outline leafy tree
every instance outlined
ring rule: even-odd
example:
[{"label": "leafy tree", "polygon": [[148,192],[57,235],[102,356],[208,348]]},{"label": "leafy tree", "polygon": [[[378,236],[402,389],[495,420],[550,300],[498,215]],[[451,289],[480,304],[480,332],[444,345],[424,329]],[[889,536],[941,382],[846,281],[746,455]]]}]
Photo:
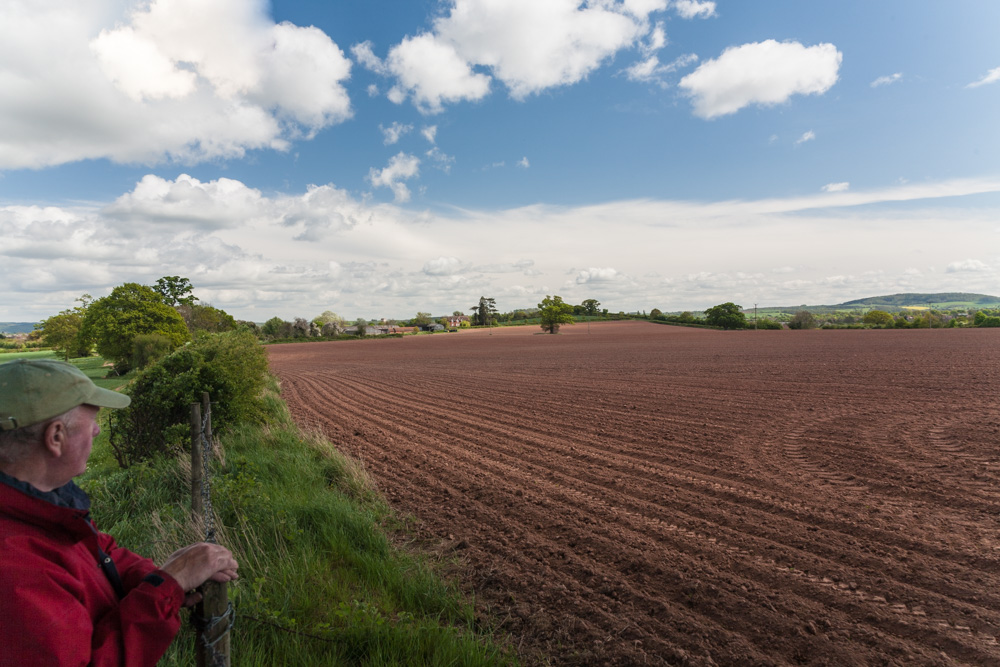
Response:
[{"label": "leafy tree", "polygon": [[143,334],[135,337],[133,341],[133,350],[130,364],[133,369],[141,369],[145,368],[155,361],[167,355],[173,350],[174,346],[169,338],[156,333],[152,334]]},{"label": "leafy tree", "polygon": [[649,319],[657,320],[662,319],[663,315],[662,311],[656,308],[655,308],[650,311],[649,315]]},{"label": "leafy tree", "polygon": [[266,337],[272,339],[290,337],[291,329],[291,324],[283,320],[279,317],[275,316],[266,321],[261,328],[261,333]]},{"label": "leafy tree", "polygon": [[596,316],[600,311],[600,302],[595,299],[587,299],[582,302],[581,306],[583,307],[584,314],[590,316]]},{"label": "leafy tree", "polygon": [[323,312],[320,316],[314,318],[313,322],[321,328],[328,324],[332,324],[339,330],[343,330],[346,325],[346,320],[334,312],[328,310]]},{"label": "leafy tree", "polygon": [[267,355],[249,329],[204,336],[164,357],[141,372],[126,391],[133,398],[130,406],[112,413],[111,443],[114,456],[122,468],[160,454],[168,454],[186,446],[189,441],[190,404],[201,400],[202,391],[210,392],[214,432],[219,432],[236,424],[259,422],[264,411],[261,407],[261,393],[267,381]]},{"label": "leafy tree", "polygon": [[476,324],[480,326],[488,326],[494,323],[497,310],[494,298],[490,297],[481,296],[478,304],[470,309],[474,312],[473,319]]},{"label": "leafy tree", "polygon": [[796,313],[789,322],[789,329],[811,329],[816,327],[816,321],[815,316],[810,312],[805,310],[801,310]]},{"label": "leafy tree", "polygon": [[153,290],[161,295],[162,299],[165,304],[171,306],[186,305],[191,306],[199,299],[191,294],[193,287],[189,279],[178,276],[166,276],[157,280]]},{"label": "leafy tree", "polygon": [[456,311],[453,311],[453,316],[458,317],[464,316],[465,315],[464,312],[458,310],[454,310]]},{"label": "leafy tree", "polygon": [[973,320],[973,324],[978,327],[1000,327],[1000,315],[986,311],[980,310],[975,313]]},{"label": "leafy tree", "polygon": [[135,283],[126,283],[113,289],[109,296],[98,299],[89,305],[83,320],[83,336],[93,337],[99,354],[121,366],[127,366],[133,352],[133,340],[141,334],[159,334],[167,338],[175,348],[189,340],[190,336],[185,322],[175,309],[165,304],[159,294],[149,287]]},{"label": "leafy tree", "polygon": [[573,324],[574,322],[572,315],[573,310],[573,306],[564,302],[561,297],[557,295],[553,297],[547,295],[543,301],[538,304],[541,320],[541,328],[546,332],[552,334],[556,334],[562,324]]},{"label": "leafy tree", "polygon": [[46,319],[38,327],[41,332],[42,340],[58,354],[62,354],[67,361],[72,357],[80,357],[89,355],[92,345],[92,341],[82,335],[83,322],[85,310],[79,307],[72,309],[68,309]]},{"label": "leafy tree", "polygon": [[422,312],[418,312],[416,316],[412,321],[413,325],[421,327],[425,326],[431,323],[431,317],[430,313]]},{"label": "leafy tree", "polygon": [[233,330],[237,328],[236,320],[230,315],[224,311],[207,304],[182,304],[175,307],[184,320],[192,336],[198,332],[220,333]]},{"label": "leafy tree", "polygon": [[882,327],[893,324],[893,316],[888,312],[880,310],[870,310],[865,314],[863,319],[864,323]]},{"label": "leafy tree", "polygon": [[706,315],[705,320],[707,324],[725,329],[740,329],[745,328],[746,324],[745,314],[741,310],[740,306],[731,302],[727,302],[712,307],[705,311]]}]

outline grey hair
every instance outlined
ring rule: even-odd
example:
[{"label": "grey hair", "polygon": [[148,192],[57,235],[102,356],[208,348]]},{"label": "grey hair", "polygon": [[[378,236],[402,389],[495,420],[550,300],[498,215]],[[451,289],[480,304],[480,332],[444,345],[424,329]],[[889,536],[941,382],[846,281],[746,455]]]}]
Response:
[{"label": "grey hair", "polygon": [[46,430],[51,423],[61,421],[69,428],[75,417],[74,412],[81,406],[77,406],[65,412],[40,423],[8,431],[0,431],[0,465],[4,464],[8,465],[19,463],[30,455],[31,451],[42,442]]}]

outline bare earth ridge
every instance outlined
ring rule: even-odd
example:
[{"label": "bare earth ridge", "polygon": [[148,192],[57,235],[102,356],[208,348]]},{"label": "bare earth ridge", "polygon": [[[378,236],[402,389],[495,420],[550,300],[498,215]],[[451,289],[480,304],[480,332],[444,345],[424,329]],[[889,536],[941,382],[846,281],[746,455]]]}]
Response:
[{"label": "bare earth ridge", "polygon": [[528,663],[547,653],[555,664],[888,665],[1000,664],[1000,413],[1000,330],[720,332],[627,322],[566,326],[557,337],[526,327],[380,340],[271,346],[270,360],[297,423],[322,432],[367,468],[396,509],[419,518],[420,529],[453,547],[470,567],[465,579],[520,644]]}]

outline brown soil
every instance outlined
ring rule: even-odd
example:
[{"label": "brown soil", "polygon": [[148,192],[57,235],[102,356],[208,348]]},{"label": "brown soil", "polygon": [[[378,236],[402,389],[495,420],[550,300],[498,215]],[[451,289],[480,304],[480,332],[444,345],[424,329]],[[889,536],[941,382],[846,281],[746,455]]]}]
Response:
[{"label": "brown soil", "polygon": [[528,663],[548,659],[554,664],[881,665],[1000,664],[1000,411],[1000,330],[715,332],[635,322],[570,326],[554,337],[528,327],[382,340],[289,345],[269,347],[271,362],[296,420],[305,428],[319,428],[346,453],[362,461],[396,509],[417,516],[421,530],[446,542],[470,566],[465,580],[519,643]]}]

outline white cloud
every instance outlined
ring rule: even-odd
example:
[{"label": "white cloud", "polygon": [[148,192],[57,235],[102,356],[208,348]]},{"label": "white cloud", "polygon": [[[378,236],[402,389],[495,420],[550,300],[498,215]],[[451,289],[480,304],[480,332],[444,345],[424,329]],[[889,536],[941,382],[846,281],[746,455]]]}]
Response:
[{"label": "white cloud", "polygon": [[968,88],[973,88],[993,83],[1000,81],[1000,66],[989,71],[988,73],[978,80],[971,83],[966,86]]},{"label": "white cloud", "polygon": [[367,69],[378,74],[389,74],[388,69],[384,62],[374,54],[372,42],[366,41],[364,42],[352,45],[351,52],[360,64]]},{"label": "white cloud", "polygon": [[667,64],[662,64],[657,56],[653,55],[632,65],[624,70],[628,79],[632,81],[654,83],[663,87],[667,87],[664,76],[686,67],[698,61],[697,54],[684,54]]},{"label": "white cloud", "polygon": [[421,131],[422,136],[431,144],[435,144],[436,140],[437,128],[436,124],[431,126],[425,126]]},{"label": "white cloud", "polygon": [[376,187],[389,187],[394,193],[395,201],[400,202],[410,201],[410,191],[403,182],[418,175],[420,160],[415,156],[401,152],[391,158],[389,163],[385,168],[378,170],[374,168],[370,168],[368,180]]},{"label": "white cloud", "polygon": [[65,4],[11,0],[0,11],[0,42],[8,54],[18,54],[4,59],[4,91],[0,98],[0,168],[37,168],[86,159],[106,158],[119,162],[155,163],[171,159],[185,161],[242,156],[247,149],[286,149],[289,141],[350,117],[350,102],[343,83],[349,76],[350,64],[330,38],[317,29],[274,23],[267,17],[263,3],[232,0],[153,0],[123,14],[123,4],[109,0]]},{"label": "white cloud", "polygon": [[366,91],[369,97],[375,97],[379,95],[379,87],[375,84],[369,84],[366,89]]},{"label": "white cloud", "polygon": [[827,184],[822,187],[822,192],[845,192],[849,190],[850,186],[850,182],[837,182]]},{"label": "white cloud", "polygon": [[423,268],[423,273],[434,276],[447,276],[454,275],[462,271],[463,267],[463,263],[455,257],[440,257],[426,263]]},{"label": "white cloud", "polygon": [[613,268],[591,268],[579,271],[575,279],[576,284],[586,284],[612,282],[620,278],[621,274]]},{"label": "white cloud", "polygon": [[[720,302],[769,305],[833,303],[875,294],[948,291],[995,293],[997,257],[969,259],[933,269],[934,257],[967,257],[968,247],[996,247],[997,207],[1000,179],[927,182],[867,191],[820,192],[796,198],[709,202],[656,200],[614,201],[583,207],[534,206],[505,210],[416,211],[355,196],[328,184],[273,196],[231,178],[205,182],[182,174],[171,180],[151,175],[111,202],[84,206],[0,206],[0,280],[5,286],[0,321],[36,321],[65,309],[84,291],[102,297],[115,285],[130,281],[150,284],[163,275],[184,275],[194,282],[196,295],[240,318],[262,321],[274,317],[314,316],[326,309],[357,315],[407,317],[418,311],[448,312],[469,307],[482,293],[495,297],[501,310],[530,306],[554,292],[573,304],[594,297],[611,310],[700,310]],[[955,198],[979,194],[975,208],[955,207]]]},{"label": "white cloud", "polygon": [[889,85],[898,82],[902,77],[902,73],[897,72],[891,75],[883,76],[877,78],[871,82],[870,87],[875,88],[880,86]]},{"label": "white cloud", "polygon": [[526,169],[530,167],[530,163],[527,157],[525,156],[526,157],[522,157],[522,159],[517,162],[517,166],[521,168],[525,168]]},{"label": "white cloud", "polygon": [[687,19],[698,18],[708,18],[716,15],[716,3],[708,0],[674,0],[672,6],[677,13],[683,18]]},{"label": "white cloud", "polygon": [[391,145],[397,143],[402,136],[413,130],[413,125],[409,124],[405,125],[398,122],[394,122],[387,128],[380,124],[379,128],[383,135],[383,141],[384,145]]},{"label": "white cloud", "polygon": [[987,272],[991,270],[989,266],[981,261],[974,259],[965,259],[967,260],[952,262],[946,268],[946,273],[974,273]]},{"label": "white cloud", "polygon": [[425,113],[438,113],[443,110],[443,103],[480,99],[488,95],[490,77],[474,71],[458,53],[453,45],[438,39],[427,33],[413,37],[407,37],[398,45],[392,48],[387,59],[387,67],[397,79],[398,85],[393,88],[397,91],[395,102],[402,95],[410,95],[418,109]]},{"label": "white cloud", "polygon": [[808,47],[796,42],[766,41],[727,48],[718,59],[706,61],[678,83],[693,100],[695,115],[708,119],[734,113],[751,104],[770,106],[786,102],[792,96],[798,94],[823,94],[836,83],[842,55],[834,45],[826,43]]},{"label": "white cloud", "polygon": [[794,142],[798,145],[810,141],[815,140],[816,135],[815,135],[814,131],[810,130],[805,132]]},{"label": "white cloud", "polygon": [[428,150],[425,154],[428,159],[431,160],[432,164],[446,173],[450,172],[451,166],[455,161],[455,157],[445,154],[439,147],[435,146]]},{"label": "white cloud", "polygon": [[[644,36],[650,36],[644,50],[661,48],[666,39],[662,27],[650,28],[649,14],[666,9],[667,0],[627,0],[623,3],[602,0],[582,4],[576,0],[508,0],[502,3],[489,0],[454,0],[447,14],[434,19],[432,31],[405,37],[401,43],[392,47],[384,62],[375,56],[368,41],[351,49],[360,63],[377,73],[396,77],[396,85],[389,90],[389,99],[397,104],[408,98],[424,113],[439,113],[446,103],[480,100],[488,94],[493,78],[502,82],[516,100],[552,87],[570,85],[585,78],[618,51],[635,46]],[[709,15],[715,5],[684,0],[675,7],[683,15]]]}]

